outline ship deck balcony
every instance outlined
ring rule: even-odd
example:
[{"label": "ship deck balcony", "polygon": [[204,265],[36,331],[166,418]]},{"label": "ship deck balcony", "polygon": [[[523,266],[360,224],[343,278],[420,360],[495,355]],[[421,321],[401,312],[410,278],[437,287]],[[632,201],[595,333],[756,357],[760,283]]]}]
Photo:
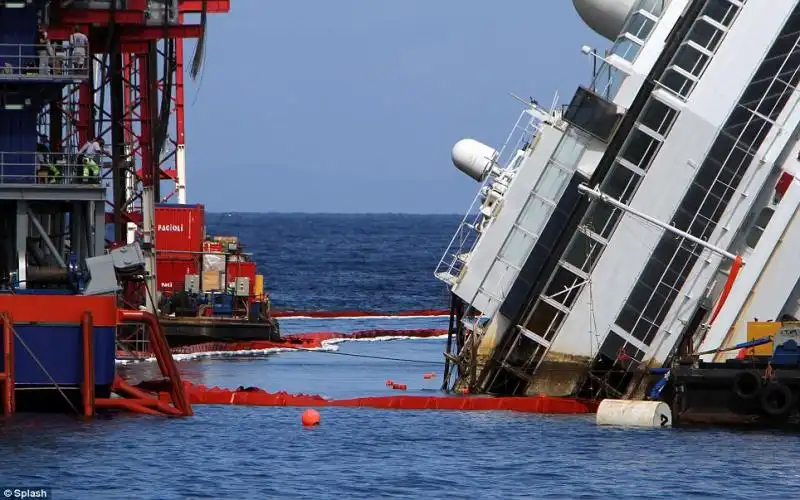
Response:
[{"label": "ship deck balcony", "polygon": [[622,114],[619,110],[617,105],[592,91],[583,87],[579,87],[569,105],[565,107],[562,117],[572,125],[605,143],[609,142],[614,134],[622,118]]},{"label": "ship deck balcony", "polygon": [[58,45],[51,45],[49,49],[45,46],[34,44],[15,44],[1,43],[0,48],[0,84],[34,84],[45,85],[73,83],[79,83],[88,80],[90,68],[88,55],[60,49]]},{"label": "ship deck balcony", "polygon": [[105,187],[102,182],[92,183],[82,176],[83,165],[78,165],[76,154],[21,152],[0,152],[0,200],[59,201],[94,201],[103,202],[105,198]]}]

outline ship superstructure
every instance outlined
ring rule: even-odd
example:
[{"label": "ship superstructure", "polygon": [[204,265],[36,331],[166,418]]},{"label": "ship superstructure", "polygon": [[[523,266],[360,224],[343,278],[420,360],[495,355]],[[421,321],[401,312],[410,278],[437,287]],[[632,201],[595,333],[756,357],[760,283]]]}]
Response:
[{"label": "ship superstructure", "polygon": [[[745,341],[745,321],[798,315],[800,269],[790,263],[800,231],[795,219],[800,193],[794,178],[798,157],[796,87],[800,74],[800,7],[795,0],[733,0],[647,0],[608,2],[574,0],[580,15],[599,33],[614,41],[606,57],[585,46],[584,53],[601,61],[590,87],[579,87],[569,105],[556,113],[533,106],[522,113],[536,117],[535,126],[521,127],[519,143],[529,145],[508,154],[470,141],[471,154],[464,154],[464,142],[454,148],[454,164],[482,182],[477,220],[462,226],[435,274],[453,290],[453,318],[447,360],[457,368],[457,382],[478,391],[559,396],[618,397],[639,387],[645,367],[666,365],[679,349],[714,349]],[[465,228],[475,228],[472,239],[463,236]]]}]

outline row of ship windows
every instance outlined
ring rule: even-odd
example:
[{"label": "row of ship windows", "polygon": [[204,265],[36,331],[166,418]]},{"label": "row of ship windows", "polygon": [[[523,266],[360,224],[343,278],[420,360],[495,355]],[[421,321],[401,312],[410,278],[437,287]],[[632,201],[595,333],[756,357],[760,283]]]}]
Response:
[{"label": "row of ship windows", "polygon": [[[671,263],[685,261],[695,254],[695,248],[686,242],[664,237],[659,244],[617,319],[617,327],[634,334],[635,338],[648,346],[658,333],[660,324],[686,278],[685,273],[676,273],[664,265],[664,256],[672,255]],[[694,86],[693,79],[682,73],[700,76],[710,60],[710,54],[716,51],[725,33],[725,28],[730,26],[743,3],[724,0],[710,0],[705,6],[700,18],[695,23],[688,37],[691,43],[685,43],[674,59],[673,65],[662,78],[661,83],[686,99]],[[645,353],[636,346],[627,341],[612,329],[608,333],[598,354],[598,359],[606,358],[613,364],[620,363],[619,353],[623,352],[637,361],[642,361]],[[654,278],[663,269],[662,279],[656,284]],[[656,128],[648,127],[666,137],[667,132],[661,132]],[[602,231],[610,233],[607,223]],[[627,192],[630,179],[623,189]],[[615,210],[615,219],[619,217],[619,211]],[[675,66],[683,69],[678,71]]]},{"label": "row of ship windows", "polygon": [[656,24],[659,16],[663,13],[664,0],[641,0],[634,6],[633,11],[622,30],[622,34],[617,38],[611,50],[611,53],[632,62],[645,42],[648,38]]},{"label": "row of ship windows", "polygon": [[708,0],[699,17],[694,23],[690,31],[675,55],[667,70],[660,80],[660,84],[682,98],[686,99],[702,75],[720,44],[725,34],[734,21],[740,9],[743,2],[735,2],[731,0]]},{"label": "row of ship windows", "polygon": [[[754,158],[754,153],[763,143],[770,128],[770,123],[777,119],[790,95],[789,88],[797,84],[798,74],[793,74],[788,83],[773,85],[781,73],[781,67],[792,57],[791,48],[799,41],[800,21],[798,16],[796,26],[786,26],[783,33],[791,33],[793,44],[781,42],[785,35],[780,36],[746,89],[738,105],[729,117],[700,167],[693,183],[681,202],[671,222],[677,228],[705,240],[709,239]],[[646,345],[651,343],[699,256],[700,246],[665,232],[650,258],[616,320],[616,324]],[[767,102],[767,118],[757,115],[742,105],[766,89],[777,89],[777,95],[763,94],[756,99],[761,103]],[[773,83],[765,87],[762,81],[766,78]],[[772,73],[766,72],[765,67],[772,68]]]},{"label": "row of ship windows", "polygon": [[[621,214],[620,210],[604,203],[593,203],[583,225],[589,231],[579,231],[574,235],[566,252],[564,260],[531,313],[525,327],[551,341],[565,315],[571,308],[604,248],[604,242],[611,235]],[[651,96],[607,177],[602,184],[602,191],[612,197],[626,203],[632,198],[636,188],[677,118],[678,111]],[[735,5],[727,0],[710,0],[705,6],[702,17],[696,21],[687,38],[696,43],[701,42],[713,51],[717,49],[725,31],[712,23],[730,25],[740,5]],[[629,24],[644,27],[638,32],[645,38],[649,34],[646,21],[640,21],[635,15],[629,20]],[[681,58],[679,52],[674,59]],[[703,66],[710,60],[710,54]]]}]

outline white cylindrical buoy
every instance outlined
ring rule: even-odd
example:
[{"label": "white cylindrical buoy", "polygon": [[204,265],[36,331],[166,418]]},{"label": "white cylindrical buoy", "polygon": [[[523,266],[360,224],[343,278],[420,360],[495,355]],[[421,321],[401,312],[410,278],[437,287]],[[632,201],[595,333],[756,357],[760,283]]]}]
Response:
[{"label": "white cylindrical buoy", "polygon": [[659,401],[636,401],[626,400],[604,399],[599,405],[596,415],[597,425],[608,425],[642,427],[672,427],[672,416],[670,407],[666,403]]}]

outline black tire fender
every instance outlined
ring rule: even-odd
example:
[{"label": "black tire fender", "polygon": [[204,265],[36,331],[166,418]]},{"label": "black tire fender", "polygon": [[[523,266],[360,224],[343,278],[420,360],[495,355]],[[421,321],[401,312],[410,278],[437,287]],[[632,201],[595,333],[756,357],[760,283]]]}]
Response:
[{"label": "black tire fender", "polygon": [[756,372],[750,371],[744,371],[739,373],[734,377],[733,384],[733,392],[738,398],[745,401],[757,398],[762,391],[762,383],[761,378]]},{"label": "black tire fender", "polygon": [[791,390],[784,384],[772,382],[765,386],[760,398],[762,411],[771,416],[782,416],[788,413],[794,405],[794,396]]}]

